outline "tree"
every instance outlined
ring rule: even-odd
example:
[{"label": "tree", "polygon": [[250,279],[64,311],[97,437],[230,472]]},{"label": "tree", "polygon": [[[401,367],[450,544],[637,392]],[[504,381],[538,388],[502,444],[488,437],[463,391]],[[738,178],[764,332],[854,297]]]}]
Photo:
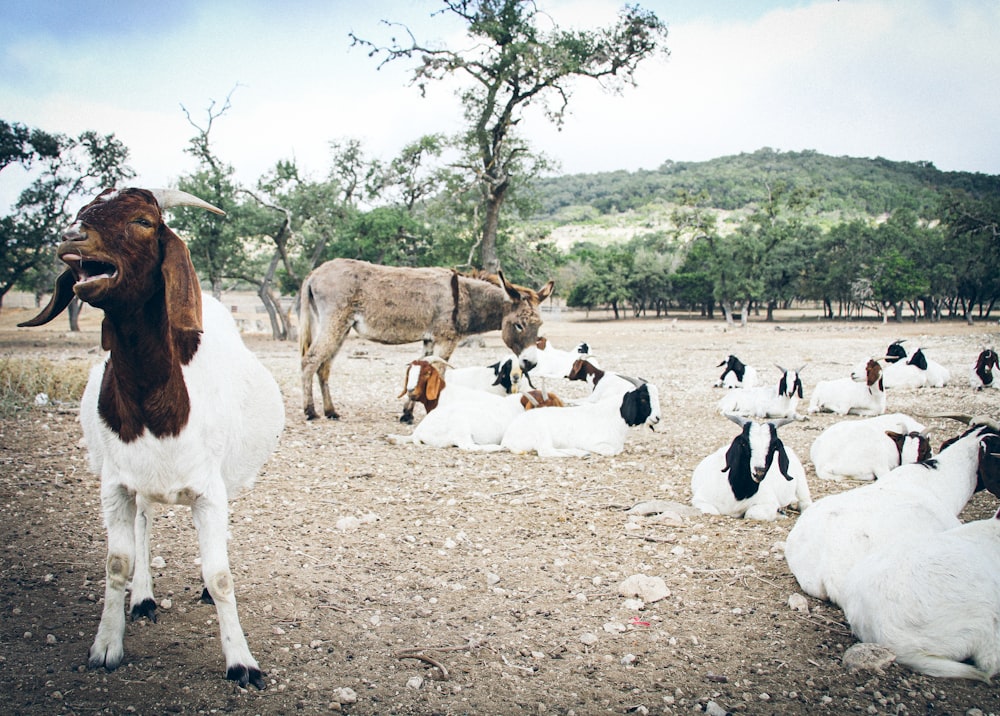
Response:
[{"label": "tree", "polygon": [[[0,217],[0,306],[5,295],[16,285],[33,285],[38,292],[51,289],[55,271],[50,249],[58,243],[60,232],[71,219],[66,207],[75,199],[91,196],[104,188],[110,188],[136,174],[127,165],[128,149],[111,134],[102,136],[93,131],[87,131],[74,138],[0,120],[0,171],[10,166],[18,165],[35,175],[35,179],[21,193],[10,215]],[[76,311],[70,311],[71,329],[76,330]],[[38,280],[29,282],[33,274]]]},{"label": "tree", "polygon": [[512,183],[516,183],[531,151],[515,130],[530,102],[541,102],[549,119],[561,126],[569,104],[571,79],[585,77],[604,82],[618,93],[625,85],[635,84],[634,75],[639,63],[658,49],[668,30],[655,14],[634,6],[624,7],[615,26],[594,31],[565,30],[555,25],[545,31],[539,21],[550,19],[530,0],[443,0],[444,12],[463,20],[474,48],[460,51],[436,48],[420,43],[404,25],[408,43],[393,39],[385,47],[351,34],[352,43],[370,48],[370,55],[382,57],[379,68],[391,61],[420,57],[411,81],[425,94],[427,83],[455,75],[464,76],[471,85],[460,94],[468,127],[461,140],[475,161],[475,183],[481,190],[483,209],[479,230],[481,266],[492,271],[498,267],[497,238],[500,212]]}]

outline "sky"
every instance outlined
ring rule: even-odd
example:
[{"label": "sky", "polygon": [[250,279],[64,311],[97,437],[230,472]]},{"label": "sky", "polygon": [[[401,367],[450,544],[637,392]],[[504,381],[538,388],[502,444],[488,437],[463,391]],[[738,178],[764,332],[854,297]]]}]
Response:
[{"label": "sky", "polygon": [[[1,0],[0,5],[0,119],[75,136],[86,130],[115,135],[129,148],[136,186],[168,186],[197,166],[184,150],[199,126],[230,96],[231,108],[213,123],[210,136],[217,156],[235,168],[238,181],[251,185],[280,160],[294,159],[306,173],[320,180],[328,172],[331,140],[359,139],[368,155],[388,161],[405,145],[430,132],[457,132],[464,124],[455,83],[430,84],[425,98],[409,83],[412,67],[402,60],[382,67],[361,47],[352,47],[349,32],[380,42],[405,29],[383,25],[385,19],[406,26],[420,41],[455,50],[470,46],[461,24],[441,12],[440,0],[176,0],[156,4],[127,0]],[[769,147],[781,151],[813,150],[830,155],[931,162],[941,170],[1000,174],[1000,2],[991,0],[637,0],[668,25],[668,55],[646,59],[636,75],[637,85],[615,95],[586,78],[572,82],[569,112],[560,130],[535,109],[519,125],[534,148],[555,161],[559,174],[657,168],[666,161],[700,161]],[[538,7],[559,27],[594,28],[612,25],[622,4],[616,0],[536,0]],[[0,207],[9,207],[27,180],[18,169],[0,172]]]}]

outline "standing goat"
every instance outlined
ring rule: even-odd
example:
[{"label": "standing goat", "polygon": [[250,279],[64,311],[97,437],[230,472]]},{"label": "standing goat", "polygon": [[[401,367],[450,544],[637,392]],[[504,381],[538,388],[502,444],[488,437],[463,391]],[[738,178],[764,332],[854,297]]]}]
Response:
[{"label": "standing goat", "polygon": [[958,515],[975,491],[985,486],[984,475],[996,475],[1000,458],[992,457],[984,442],[996,438],[996,428],[979,425],[965,432],[961,437],[945,442],[936,456],[925,462],[900,466],[876,482],[822,498],[800,517],[788,535],[785,554],[789,566],[804,591],[812,596],[839,604],[846,575],[854,565],[871,552],[895,542],[909,542],[924,535],[942,532],[960,524]]},{"label": "standing goat", "polygon": [[845,478],[864,480],[880,479],[900,465],[921,462],[931,457],[930,445],[922,424],[899,412],[865,419],[841,421],[830,426],[813,441],[810,451],[810,456],[816,473],[821,479],[838,480]]},{"label": "standing goat", "polygon": [[800,376],[803,366],[796,370],[789,370],[778,365],[781,376],[776,386],[761,386],[730,391],[718,401],[718,410],[724,415],[736,415],[763,418],[783,418],[798,419],[797,408],[798,402],[803,396],[803,387]]},{"label": "standing goat", "polygon": [[694,470],[691,481],[692,505],[704,513],[759,520],[774,521],[780,510],[791,504],[804,511],[812,502],[803,466],[794,451],[785,447],[777,434],[777,428],[794,421],[788,418],[769,422],[759,422],[728,414],[729,419],[742,427],[742,431],[730,443],[703,459]]},{"label": "standing goat", "polygon": [[853,414],[865,416],[875,416],[883,414],[886,409],[886,396],[882,378],[883,370],[877,359],[870,359],[865,366],[863,382],[856,379],[853,373],[851,378],[843,378],[827,381],[819,381],[813,390],[808,413],[831,412],[841,415]]},{"label": "standing goat", "polygon": [[991,349],[983,349],[979,354],[972,368],[970,376],[970,386],[975,389],[980,390],[987,388],[1000,388],[1000,380],[997,380],[994,371],[1000,371],[1000,361],[996,352]]},{"label": "standing goat", "polygon": [[123,660],[125,586],[132,574],[131,618],[156,620],[150,561],[150,514],[153,502],[190,505],[198,536],[205,588],[216,607],[228,679],[263,689],[265,678],[250,651],[238,618],[234,585],[227,552],[228,500],[252,485],[261,466],[273,452],[284,424],[284,404],[275,380],[243,344],[231,316],[219,302],[202,293],[186,246],[164,223],[162,212],[171,206],[188,205],[223,212],[183,192],[129,189],[105,192],[82,209],[64,235],[57,254],[68,267],[58,279],[51,301],[36,318],[20,325],[37,326],[54,319],[74,296],[104,311],[101,339],[108,358],[93,369],[81,401],[80,418],[92,469],[101,476],[101,499],[108,538],[104,608],[96,637],[89,653],[89,667],[115,670]]}]

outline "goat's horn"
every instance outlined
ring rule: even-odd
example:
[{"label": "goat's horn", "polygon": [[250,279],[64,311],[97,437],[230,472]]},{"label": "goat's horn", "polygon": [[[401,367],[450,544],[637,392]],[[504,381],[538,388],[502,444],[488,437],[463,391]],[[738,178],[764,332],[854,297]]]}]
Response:
[{"label": "goat's horn", "polygon": [[787,424],[795,422],[793,418],[784,418],[776,420],[770,422],[776,429],[781,427]]},{"label": "goat's horn", "polygon": [[539,406],[539,402],[531,392],[527,392],[523,394],[531,404],[533,407],[538,408]]},{"label": "goat's horn", "polygon": [[211,212],[221,215],[225,215],[224,211],[213,205],[193,195],[186,192],[174,189],[149,189],[157,201],[161,209],[164,210],[174,207],[181,206],[190,206],[205,209]]},{"label": "goat's horn", "polygon": [[775,363],[775,366],[783,373],[788,372],[780,365]]},{"label": "goat's horn", "polygon": [[738,415],[726,413],[725,416],[733,422],[737,424],[742,427],[751,421],[748,419]]},{"label": "goat's horn", "polygon": [[924,415],[920,417],[941,418],[948,418],[956,420],[970,426],[985,426],[1000,431],[1000,421],[995,420],[984,415],[973,415],[957,413],[938,413],[936,414]]}]

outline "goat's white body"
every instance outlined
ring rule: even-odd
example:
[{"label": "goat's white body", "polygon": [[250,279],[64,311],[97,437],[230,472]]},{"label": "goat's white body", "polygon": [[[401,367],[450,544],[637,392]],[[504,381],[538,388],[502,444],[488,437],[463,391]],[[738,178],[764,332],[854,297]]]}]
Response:
[{"label": "goat's white body", "polygon": [[917,671],[934,676],[987,680],[1000,671],[1000,521],[994,517],[957,526],[939,534],[927,535],[875,551],[857,563],[844,580],[841,603],[854,632],[862,641],[878,643],[894,652],[897,661]]},{"label": "goat's white body", "polygon": [[635,384],[618,374],[608,371],[603,376],[592,388],[590,393],[584,398],[573,402],[577,404],[598,403],[619,400],[627,393],[635,388]]},{"label": "goat's white body", "polygon": [[[901,457],[895,443],[885,432],[891,431],[903,434],[923,431],[924,426],[903,413],[893,413],[865,419],[842,421],[830,426],[813,441],[810,451],[810,457],[818,478],[836,480],[846,477],[861,480],[880,479],[901,464]],[[916,462],[916,451],[913,439],[905,443],[902,464]]]},{"label": "goat's white body", "polygon": [[972,433],[953,443],[938,454],[933,462],[902,465],[876,482],[822,498],[800,517],[787,537],[785,555],[790,568],[803,590],[812,596],[839,604],[844,580],[851,568],[872,551],[896,542],[906,542],[958,526],[958,515],[976,489],[980,440]]},{"label": "goat's white body", "polygon": [[529,373],[532,378],[566,378],[570,372],[576,360],[587,356],[587,352],[581,352],[582,344],[578,345],[575,351],[567,351],[556,348],[546,341],[545,348],[536,350],[536,365],[532,367]]},{"label": "goat's white body", "polygon": [[724,379],[720,382],[717,382],[717,387],[722,387],[728,389],[745,389],[757,387],[757,371],[751,366],[745,364],[744,371],[744,376],[742,381],[737,378],[736,374],[732,371],[727,372]]},{"label": "goat's white body", "polygon": [[[601,400],[555,409],[530,410],[514,418],[508,427],[501,442],[501,447],[515,453],[521,454],[535,451],[541,457],[583,457],[592,453],[608,456],[617,455],[622,451],[629,427],[621,415],[621,406],[624,395],[612,392]],[[660,417],[658,393],[654,385],[649,384],[652,412],[645,424],[653,425]],[[598,384],[598,388],[607,381],[609,373]],[[629,384],[630,389],[635,389],[635,385]]]},{"label": "goat's white body", "polygon": [[809,413],[830,412],[840,415],[878,416],[884,414],[886,409],[886,392],[876,384],[870,386],[863,380],[855,380],[851,378],[841,378],[836,380],[819,381],[813,389],[809,407]]},{"label": "goat's white body", "polygon": [[707,514],[768,521],[774,521],[781,509],[791,506],[804,511],[812,502],[804,469],[799,459],[792,449],[786,446],[789,462],[789,474],[793,478],[790,482],[781,474],[777,461],[773,463],[758,487],[758,491],[749,498],[737,500],[729,483],[728,472],[723,472],[726,462],[727,444],[702,460],[693,472],[691,482],[692,496],[692,506]]},{"label": "goat's white body", "polygon": [[[216,599],[223,649],[228,667],[239,664],[257,667],[239,624],[227,557],[228,501],[252,485],[261,466],[273,452],[284,425],[284,404],[275,380],[241,341],[232,317],[218,301],[205,294],[203,300],[203,332],[195,357],[182,370],[191,405],[188,422],[176,437],[156,438],[148,432],[127,444],[108,428],[98,413],[98,402],[106,361],[93,369],[81,402],[80,420],[88,449],[90,468],[101,476],[101,493],[108,533],[109,554],[129,554],[134,565],[131,603],[133,607],[153,598],[149,558],[149,509],[153,502],[190,505],[198,532],[204,581],[225,598]],[[91,655],[104,654],[103,662],[115,667],[122,659],[125,616],[122,603],[106,603]],[[128,495],[135,495],[135,510],[129,506]]]},{"label": "goat's white body", "polygon": [[[391,435],[390,440],[397,444],[410,443],[442,448],[452,446],[467,450],[497,450],[508,426],[515,417],[525,412],[520,394],[498,396],[484,391],[478,396],[465,394],[456,399],[440,403],[437,408],[428,413],[409,436]],[[453,389],[449,383],[442,393],[442,397]]]},{"label": "goat's white body", "polygon": [[[498,372],[489,366],[472,366],[457,368],[446,368],[444,375],[446,386],[461,386],[482,391],[501,396],[508,395],[506,387],[501,384],[497,383]],[[520,370],[517,357],[515,356],[512,363],[512,367],[517,367],[513,370],[511,379],[514,386],[510,392],[516,392],[520,379]]]},{"label": "goat's white body", "polygon": [[917,389],[927,387],[944,387],[950,380],[950,371],[939,363],[928,358],[924,355],[928,366],[926,370],[908,363],[909,357],[903,358],[898,361],[885,364],[883,370],[883,384],[886,389]]},{"label": "goat's white body", "polygon": [[970,387],[976,390],[986,389],[991,388],[996,389],[1000,389],[1000,379],[998,379],[994,376],[990,384],[984,384],[983,380],[976,371],[976,365],[974,364],[970,370],[969,379]]},{"label": "goat's white body", "polygon": [[[771,386],[761,386],[729,391],[719,400],[718,405],[719,412],[724,415],[728,414],[751,417],[764,418],[798,418],[797,407],[799,400],[797,393],[787,394],[780,394],[777,385]],[[792,385],[795,378],[795,372],[787,371],[786,380],[788,384]]]}]

